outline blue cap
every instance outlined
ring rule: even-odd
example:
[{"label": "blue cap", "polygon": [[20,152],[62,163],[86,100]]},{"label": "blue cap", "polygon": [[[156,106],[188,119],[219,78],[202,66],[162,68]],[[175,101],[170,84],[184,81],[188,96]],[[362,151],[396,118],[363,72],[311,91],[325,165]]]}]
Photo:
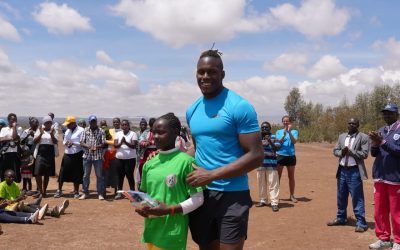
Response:
[{"label": "blue cap", "polygon": [[0,119],[0,125],[6,126],[7,124],[6,120],[2,119]]},{"label": "blue cap", "polygon": [[386,111],[394,112],[398,113],[398,106],[396,104],[392,103],[388,103],[381,111],[381,112]]},{"label": "blue cap", "polygon": [[90,115],[88,119],[89,123],[90,122],[94,120],[95,120],[97,121],[97,117],[94,115]]}]

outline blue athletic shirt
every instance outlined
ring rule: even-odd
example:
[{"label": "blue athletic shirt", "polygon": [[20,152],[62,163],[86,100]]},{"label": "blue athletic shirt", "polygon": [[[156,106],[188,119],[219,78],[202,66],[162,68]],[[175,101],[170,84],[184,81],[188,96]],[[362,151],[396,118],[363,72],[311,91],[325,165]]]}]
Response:
[{"label": "blue athletic shirt", "polygon": [[[291,142],[290,137],[288,133],[287,132],[283,142],[282,143],[280,148],[277,152],[277,155],[286,156],[295,156],[295,148],[293,143]],[[283,136],[284,132],[284,129],[281,129],[276,131],[276,137],[279,141]],[[296,140],[298,139],[298,131],[293,129],[292,128],[291,133]]]},{"label": "blue athletic shirt", "polygon": [[[260,131],[257,119],[257,115],[252,105],[240,96],[225,87],[219,95],[211,99],[207,99],[200,97],[193,105],[189,107],[186,113],[186,119],[196,143],[196,150],[195,159],[199,166],[208,170],[212,170],[226,165],[236,160],[242,156],[244,152],[239,143],[239,134],[246,134]],[[206,187],[211,190],[224,191],[238,191],[249,190],[247,173],[240,176],[232,178],[215,180]]]}]

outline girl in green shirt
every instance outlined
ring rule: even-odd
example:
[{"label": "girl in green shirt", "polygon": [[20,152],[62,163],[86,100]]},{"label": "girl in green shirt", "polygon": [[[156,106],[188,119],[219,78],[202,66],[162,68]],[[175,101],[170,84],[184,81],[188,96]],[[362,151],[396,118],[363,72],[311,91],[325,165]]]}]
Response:
[{"label": "girl in green shirt", "polygon": [[145,206],[136,208],[136,212],[145,218],[142,242],[147,243],[147,247],[152,250],[159,249],[171,250],[186,249],[187,236],[188,230],[188,213],[201,206],[203,202],[203,187],[191,187],[186,181],[186,177],[193,169],[194,158],[176,148],[175,147],[175,141],[180,132],[181,125],[179,120],[173,113],[169,113],[158,118],[153,125],[154,140],[157,147],[160,151],[158,155],[147,161],[143,168],[142,179],[140,189],[159,202],[158,206],[152,207]]}]

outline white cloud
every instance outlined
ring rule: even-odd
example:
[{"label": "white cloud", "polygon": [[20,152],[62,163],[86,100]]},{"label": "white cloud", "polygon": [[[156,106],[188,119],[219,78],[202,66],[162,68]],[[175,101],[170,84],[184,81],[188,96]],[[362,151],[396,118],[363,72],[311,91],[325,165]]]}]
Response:
[{"label": "white cloud", "polygon": [[258,32],[271,31],[283,27],[289,27],[309,37],[316,38],[326,35],[330,36],[338,34],[344,30],[347,23],[350,19],[350,12],[343,8],[337,8],[332,0],[304,0],[299,8],[289,4],[281,4],[262,13],[256,12],[249,1],[243,0],[221,0],[217,1],[211,0],[174,0],[166,1],[148,0],[144,1],[126,0],[121,0],[110,8],[115,15],[123,17],[126,24],[139,30],[149,33],[156,38],[174,47],[180,47],[186,44],[198,44],[229,40],[241,32]]},{"label": "white cloud", "polygon": [[340,61],[337,57],[330,55],[326,55],[322,57],[321,57],[319,61],[314,64],[310,69],[308,73],[308,76],[314,79],[329,79],[338,75],[346,71],[346,68],[342,65]]},{"label": "white cloud", "polygon": [[310,100],[316,103],[320,103],[326,105],[337,106],[344,97],[350,102],[354,101],[357,94],[372,91],[374,87],[384,84],[387,84],[392,86],[400,81],[400,71],[396,71],[386,70],[382,67],[373,67],[371,68],[354,68],[345,73],[341,74],[340,76],[325,80],[307,81],[298,82],[298,86],[301,92],[304,96],[306,100]]},{"label": "white cloud", "polygon": [[21,39],[21,38],[16,28],[9,22],[3,17],[0,14],[0,38],[1,38],[13,41],[20,41]]},{"label": "white cloud", "polygon": [[102,50],[100,50],[96,52],[96,57],[100,62],[108,64],[112,64],[113,62],[113,61],[109,55],[104,51]]},{"label": "white cloud", "polygon": [[282,25],[292,28],[305,35],[312,38],[317,38],[325,35],[330,36],[336,35],[343,31],[347,23],[350,19],[350,12],[344,8],[337,8],[335,5],[334,0],[303,0],[299,8],[291,4],[287,3],[283,4],[271,9],[271,13],[278,21]]},{"label": "white cloud", "polygon": [[276,58],[271,62],[266,62],[264,65],[264,69],[271,71],[278,71],[289,72],[302,73],[306,71],[305,65],[308,61],[308,58],[306,54],[300,53],[285,53],[283,54],[282,54]]},{"label": "white cloud", "polygon": [[78,11],[70,7],[66,4],[57,5],[56,3],[52,2],[44,2],[39,5],[37,10],[32,14],[35,20],[47,28],[48,32],[52,33],[61,34],[70,34],[76,31],[89,31],[93,29],[90,24],[90,19],[81,15]]},{"label": "white cloud", "polygon": [[400,69],[400,42],[395,39],[397,38],[391,37],[386,42],[384,41],[376,41],[373,45],[374,48],[384,50],[385,55],[382,63],[385,68],[390,69]]},{"label": "white cloud", "polygon": [[210,0],[182,0],[160,1],[154,0],[140,1],[122,0],[117,4],[110,7],[113,13],[124,18],[127,25],[151,34],[156,38],[165,42],[174,47],[179,47],[189,43],[204,43],[214,41],[228,40],[235,36],[236,32],[253,32],[269,29],[268,16],[264,15],[253,15],[249,17],[245,17],[246,0],[222,0],[218,1]]}]

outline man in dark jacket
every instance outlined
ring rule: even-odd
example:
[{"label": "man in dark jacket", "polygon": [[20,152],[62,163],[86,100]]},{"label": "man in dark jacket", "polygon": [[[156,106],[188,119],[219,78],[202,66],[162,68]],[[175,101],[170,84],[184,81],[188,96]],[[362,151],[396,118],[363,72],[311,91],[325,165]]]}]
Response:
[{"label": "man in dark jacket", "polygon": [[[381,128],[377,131],[372,131],[368,134],[372,142],[371,155],[376,158],[373,165],[374,193],[375,210],[374,214],[375,220],[375,233],[379,240],[368,247],[371,249],[377,249],[390,248],[391,244],[390,238],[391,232],[390,222],[392,223],[392,227],[394,239],[394,243],[391,249],[400,250],[400,124],[397,104],[390,103],[384,107],[382,111],[383,117],[387,125]],[[389,218],[391,216],[391,222]]]}]

